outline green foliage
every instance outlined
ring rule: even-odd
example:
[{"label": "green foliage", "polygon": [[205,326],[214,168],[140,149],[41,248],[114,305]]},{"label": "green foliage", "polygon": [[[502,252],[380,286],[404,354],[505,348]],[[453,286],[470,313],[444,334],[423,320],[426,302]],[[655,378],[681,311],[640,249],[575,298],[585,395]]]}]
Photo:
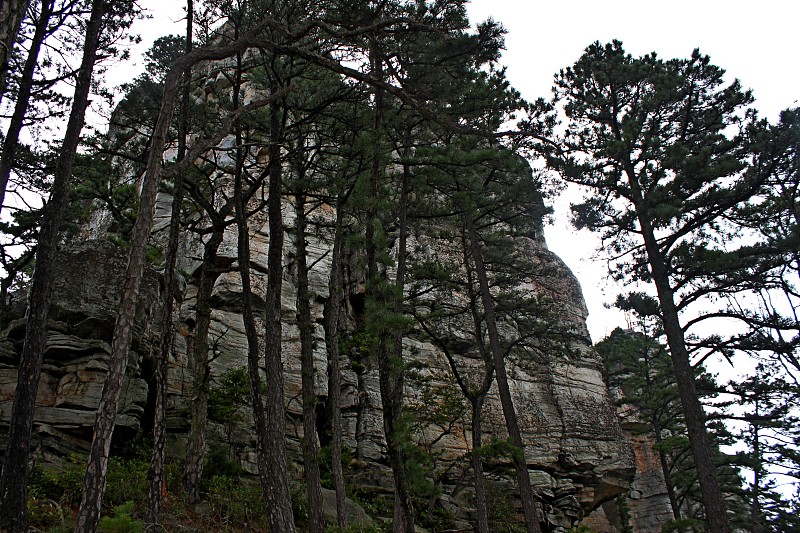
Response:
[{"label": "green foliage", "polygon": [[226,476],[213,476],[208,482],[205,501],[207,505],[207,519],[224,526],[226,531],[242,531],[246,523],[252,528],[265,529],[266,505],[258,484],[242,478]]},{"label": "green foliage", "polygon": [[210,388],[208,402],[208,415],[210,420],[219,423],[235,423],[241,420],[240,409],[249,404],[250,393],[248,372],[245,366],[231,369],[222,375],[216,382],[215,386]]},{"label": "green foliage", "polygon": [[567,529],[565,533],[597,533],[592,528],[585,524],[580,524],[571,528]]},{"label": "green foliage", "polygon": [[131,500],[115,507],[112,512],[112,516],[106,516],[102,518],[99,523],[99,531],[103,533],[139,533],[144,531],[144,521],[134,519],[131,515],[134,511],[134,502]]},{"label": "green foliage", "polygon": [[513,506],[514,498],[510,497],[509,485],[491,480],[487,479],[485,483],[489,524],[489,531],[498,531],[513,533],[523,533],[527,531],[524,523],[520,522],[518,513]]},{"label": "green foliage", "polygon": [[149,460],[134,458],[129,459],[121,458],[110,458],[103,504],[108,508],[124,504],[129,501],[139,502],[143,504],[146,500],[148,485]]},{"label": "green foliage", "polygon": [[149,50],[145,54],[146,59],[145,66],[148,75],[152,78],[162,83],[173,63],[181,56],[185,53],[185,44],[186,40],[185,36],[170,35],[157,38]]},{"label": "green foliage", "polygon": [[351,362],[352,367],[355,372],[359,373],[364,370],[363,362],[369,355],[375,341],[374,336],[363,329],[359,329],[347,335],[341,336],[339,342],[340,353],[348,355]]},{"label": "green foliage", "polygon": [[77,455],[71,455],[63,460],[61,469],[44,468],[37,465],[33,468],[29,476],[28,491],[29,498],[36,500],[50,500],[66,506],[76,506],[79,502],[83,488],[84,474],[84,458]]},{"label": "green foliage", "polygon": [[307,496],[307,487],[305,483],[292,484],[291,490],[292,510],[296,522],[301,525],[308,523],[309,513],[309,504]]},{"label": "green foliage", "polygon": [[366,511],[369,516],[374,517],[388,517],[393,516],[394,504],[393,499],[389,499],[374,487],[364,486],[358,486],[353,488],[350,497]]},{"label": "green foliage", "polygon": [[146,250],[145,254],[145,258],[150,264],[155,265],[161,265],[164,260],[164,250],[162,246],[156,245],[149,245]]},{"label": "green foliage", "polygon": [[[319,455],[321,486],[328,489],[334,490],[335,488],[333,477],[332,462],[332,445],[327,445],[320,448]],[[341,453],[342,470],[346,488],[347,488],[347,481],[352,473],[353,450],[343,445]]]},{"label": "green foliage", "polygon": [[616,502],[619,515],[619,521],[622,527],[621,533],[635,533],[631,520],[632,518],[630,506],[628,500],[628,494],[624,493],[619,495],[616,499]]},{"label": "green foliage", "polygon": [[211,442],[205,458],[204,469],[204,477],[208,478],[213,476],[234,477],[244,474],[244,470],[238,461],[233,458],[230,446],[215,442]]},{"label": "green foliage", "polygon": [[248,373],[246,367],[232,368],[222,375],[209,390],[208,405],[208,416],[210,421],[223,425],[227,439],[226,443],[211,442],[205,460],[205,468],[206,476],[218,475],[231,477],[241,475],[244,471],[236,457],[232,437],[234,429],[244,421],[243,408],[249,405],[250,393]]},{"label": "green foliage", "polygon": [[69,509],[55,501],[50,499],[45,499],[29,496],[27,504],[28,517],[29,525],[34,527],[39,530],[46,530],[52,533],[58,532],[62,532],[66,533],[72,530],[71,524],[68,518],[70,516]]},{"label": "green foliage", "polygon": [[85,222],[91,210],[103,209],[110,218],[110,224],[107,231],[110,236],[118,241],[114,243],[126,248],[138,210],[138,185],[128,177],[128,173],[137,173],[137,169],[116,162],[104,152],[113,150],[105,139],[92,139],[93,145],[87,153],[78,155],[73,171],[75,177],[70,194],[72,201],[72,214],[70,219],[77,223]]},{"label": "green foliage", "polygon": [[[71,510],[79,504],[83,488],[85,468],[85,458],[74,454],[64,459],[60,468],[45,468],[37,465],[32,471],[29,479],[28,490],[30,517],[30,524],[38,528],[68,528],[72,515]],[[125,531],[136,532],[136,521],[132,518],[136,504],[143,506],[146,500],[149,461],[135,458],[122,458],[112,457],[109,462],[106,486],[103,503],[106,508],[121,508],[120,513],[111,518],[108,527],[103,526],[103,531]]]}]

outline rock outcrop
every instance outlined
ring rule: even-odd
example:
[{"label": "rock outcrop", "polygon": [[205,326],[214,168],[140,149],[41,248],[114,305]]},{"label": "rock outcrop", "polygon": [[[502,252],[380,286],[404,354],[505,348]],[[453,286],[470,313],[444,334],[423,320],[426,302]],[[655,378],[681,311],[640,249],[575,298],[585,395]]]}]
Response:
[{"label": "rock outcrop", "polygon": [[[531,477],[553,527],[568,527],[621,492],[627,491],[634,472],[634,453],[622,432],[585,327],[585,308],[578,283],[563,263],[540,241],[524,238],[522,244],[546,267],[547,276],[537,280],[536,290],[546,291],[557,300],[577,342],[572,343],[578,357],[555,356],[547,362],[510,365],[511,389],[518,411]],[[38,446],[44,455],[83,452],[87,448],[107,364],[109,343],[124,264],[124,253],[105,241],[87,241],[65,251],[60,261],[35,428]],[[345,422],[345,444],[352,452],[353,480],[391,497],[376,362],[350,357],[342,367],[342,406]],[[117,439],[131,439],[151,424],[152,352],[158,333],[151,329],[160,303],[157,273],[147,271],[117,430]],[[283,304],[284,326],[283,353],[286,378],[287,442],[296,475],[300,470],[301,408],[300,395],[299,336],[296,324],[296,291],[291,266],[293,262],[292,219],[287,217]],[[237,274],[234,270],[219,277],[214,290],[211,334],[213,348],[211,374],[214,380],[246,364],[246,343],[240,311],[241,291]],[[436,455],[443,504],[464,514],[470,500],[469,467],[464,455],[470,451],[467,420],[459,421],[448,428],[422,427],[416,437]],[[192,334],[184,324],[192,322],[196,289],[190,282],[184,288],[179,320],[183,323],[169,374],[169,421],[174,453],[178,453],[189,424],[186,415],[191,385],[186,349]],[[329,244],[323,235],[309,235],[312,308],[317,325],[315,335],[316,392],[323,404],[327,397],[326,348],[321,324],[323,303],[328,295]],[[8,328],[0,350],[0,424],[8,420],[16,376],[14,364],[24,322],[19,319]],[[426,370],[425,387],[447,387],[447,364],[439,350],[430,342],[411,336],[404,341],[406,356]],[[249,429],[249,416],[244,408],[237,427],[211,426],[230,445],[246,470],[255,473],[254,437]],[[268,237],[265,224],[255,222],[251,240],[256,292],[264,288]],[[497,393],[492,389],[485,410],[486,439],[507,437]],[[186,240],[180,268],[190,279],[201,242]],[[227,234],[219,254],[235,263],[235,233]],[[418,382],[410,379],[407,390],[410,411],[424,394]],[[491,480],[513,492],[511,479],[490,471]],[[358,296],[359,279],[348,281],[354,301]],[[357,304],[351,304],[350,315],[358,313]]]},{"label": "rock outcrop", "polygon": [[[63,252],[59,258],[49,316],[49,330],[38,394],[34,433],[37,450],[45,459],[88,451],[97,408],[108,369],[110,345],[125,268],[126,253],[108,241],[87,241],[73,246]],[[115,437],[119,441],[130,440],[141,432],[141,426],[148,400],[151,353],[157,346],[157,332],[153,331],[153,324],[159,304],[159,285],[157,272],[150,266],[145,272],[136,317],[132,344]],[[0,338],[0,426],[0,445],[5,448],[6,431],[17,381],[17,366],[24,336],[24,318],[18,318],[10,323]]]},{"label": "rock outcrop", "polygon": [[[538,265],[540,274],[523,289],[546,295],[557,303],[559,321],[569,337],[569,355],[560,352],[535,360],[508,360],[511,391],[519,417],[530,476],[552,531],[564,531],[617,495],[628,491],[637,465],[633,450],[622,430],[585,325],[586,311],[579,283],[560,259],[547,249],[542,237],[517,236],[514,243]],[[124,253],[103,239],[110,220],[101,212],[95,213],[82,235],[97,239],[67,246],[59,263],[35,427],[37,447],[45,457],[85,451],[90,443],[94,414],[107,367],[109,346],[125,262]],[[356,349],[344,354],[341,362],[344,441],[351,457],[348,481],[389,502],[392,498],[376,362]],[[155,269],[146,272],[115,439],[124,441],[146,433],[153,423],[153,352],[160,332],[154,330],[161,289]],[[185,279],[179,288],[178,333],[169,372],[168,422],[171,454],[181,456],[189,424],[187,413],[191,395],[192,379],[187,352],[192,340],[198,286],[194,285],[204,241],[188,231],[183,239],[179,268]],[[450,511],[467,529],[471,511],[470,436],[468,420],[455,418],[445,424],[418,424],[412,434],[417,443],[432,459],[432,479],[442,494],[434,504]],[[212,384],[246,365],[247,346],[241,314],[242,291],[237,267],[237,236],[232,226],[225,232],[217,263],[230,267],[217,278],[212,298],[210,369]],[[302,471],[300,444],[303,434],[301,415],[300,343],[297,321],[293,206],[284,199],[283,293],[282,298],[283,332],[282,347],[290,470],[298,479]],[[326,229],[318,229],[307,237],[312,316],[314,323],[315,392],[322,407],[328,399],[327,354],[322,311],[327,298],[332,240]],[[441,351],[422,335],[411,333],[404,340],[404,357],[424,379],[409,378],[406,388],[408,412],[436,407],[424,403],[432,397],[428,392],[452,388],[448,365]],[[211,423],[209,440],[223,443],[246,471],[256,474],[255,441],[248,409],[241,408],[236,419]],[[0,341],[0,425],[7,424],[16,380],[15,364],[25,320],[13,321]],[[270,237],[263,209],[249,220],[254,300],[263,309]],[[515,483],[506,471],[511,459],[498,457],[486,471],[495,493],[514,512]],[[490,390],[483,417],[486,441],[507,438],[497,389]],[[354,262],[346,281],[350,327],[356,330],[363,310],[363,278]],[[163,229],[169,216],[169,197],[160,198],[155,230]],[[318,436],[324,446],[328,421],[321,407]],[[216,163],[223,169],[231,166],[230,156],[222,151]],[[330,218],[336,213],[324,204],[321,216]],[[420,242],[425,241],[424,227],[413,236]],[[206,87],[206,99],[217,89]]]},{"label": "rock outcrop", "polygon": [[[641,422],[638,410],[629,405],[620,405],[617,410],[623,432],[633,448],[636,464],[636,472],[625,499],[630,522],[634,525],[636,533],[658,533],[662,531],[663,526],[674,519],[659,458],[654,448],[653,438],[641,433]],[[618,533],[625,530],[622,521],[623,510],[617,498],[606,502],[599,508],[588,516],[584,522],[595,530],[610,533]],[[619,399],[623,396],[622,391],[616,388],[611,391],[613,396]]]}]

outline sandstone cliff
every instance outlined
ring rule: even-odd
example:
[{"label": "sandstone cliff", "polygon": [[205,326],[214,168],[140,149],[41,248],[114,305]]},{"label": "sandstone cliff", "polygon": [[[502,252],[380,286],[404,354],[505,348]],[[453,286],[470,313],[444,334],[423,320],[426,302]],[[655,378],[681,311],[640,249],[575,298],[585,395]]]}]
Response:
[{"label": "sandstone cliff", "polygon": [[[508,362],[511,390],[520,421],[529,471],[551,530],[562,531],[630,488],[636,465],[633,450],[620,425],[585,324],[586,310],[578,281],[560,259],[547,249],[537,222],[536,236],[515,235],[513,244],[537,266],[537,273],[522,288],[552,299],[569,354],[557,351],[529,361],[511,357]],[[126,254],[105,240],[111,217],[96,209],[82,233],[83,241],[65,246],[52,302],[50,334],[40,389],[35,430],[37,451],[44,460],[87,450],[110,351],[109,346]],[[471,449],[467,415],[441,422],[426,416],[453,386],[444,354],[419,331],[413,331],[403,340],[405,364],[415,369],[406,384],[406,411],[420,421],[412,429],[416,444],[431,458],[430,477],[443,495],[430,504],[450,510],[468,529],[472,495],[468,454]],[[392,497],[376,362],[355,348],[345,352],[341,360],[344,443],[350,451],[349,481],[390,502]],[[162,291],[157,270],[151,268],[146,274],[115,439],[119,443],[147,436],[153,421],[155,350],[160,333],[155,330]],[[176,343],[169,371],[168,423],[171,455],[179,458],[185,449],[192,381],[187,352],[194,336],[197,290],[196,281],[204,240],[187,230],[180,247]],[[232,226],[225,232],[217,263],[226,267],[215,283],[212,299],[210,373],[213,388],[229,372],[246,366],[247,343],[241,316],[241,286],[237,268],[236,232]],[[282,314],[283,318],[282,352],[286,386],[287,442],[293,476],[301,478],[301,397],[293,207],[287,198],[283,206],[284,229]],[[327,299],[332,241],[330,230],[319,224],[307,237],[311,307],[314,323],[315,393],[319,399],[318,439],[326,445],[327,355],[323,325],[323,307]],[[248,409],[241,408],[235,420],[211,423],[209,440],[224,445],[247,472],[256,474],[255,441]],[[0,339],[0,437],[9,419],[24,319],[12,321]],[[266,215],[262,209],[250,221],[251,267],[256,304],[263,306],[266,285],[268,233]],[[344,289],[348,297],[348,330],[357,332],[364,310],[364,276],[355,257],[359,250],[350,250],[352,257]],[[486,468],[496,503],[519,513],[514,500],[515,484],[508,472],[511,458],[500,455]],[[507,438],[498,394],[493,387],[484,409],[485,442]],[[207,83],[194,94],[211,106],[231,82],[218,65],[207,66]],[[437,244],[424,225],[414,228],[410,246],[435,256]],[[160,197],[153,238],[158,243],[169,218],[170,197]],[[223,151],[216,155],[222,183],[233,165],[229,154]],[[330,220],[335,216],[334,208],[323,204],[316,216]],[[254,92],[245,86],[245,101],[253,100]],[[468,353],[460,355],[466,368],[472,363]],[[231,146],[230,136],[221,145]]]},{"label": "sandstone cliff", "polygon": [[[530,473],[552,527],[568,527],[618,494],[628,490],[635,466],[631,446],[622,432],[585,327],[585,310],[579,285],[569,270],[541,241],[520,236],[520,244],[548,269],[534,289],[547,292],[560,303],[563,321],[570,325],[576,357],[554,356],[551,360],[524,365],[511,363],[512,390],[519,414]],[[60,264],[35,430],[38,449],[44,458],[87,450],[109,351],[109,342],[124,263],[124,253],[106,241],[87,241],[66,249]],[[376,362],[351,356],[342,362],[345,445],[352,450],[353,482],[390,494]],[[120,441],[129,440],[152,425],[153,351],[158,332],[153,330],[160,289],[156,272],[147,273],[116,436]],[[437,481],[444,495],[439,503],[467,517],[470,499],[469,466],[464,456],[469,450],[468,420],[457,420],[449,427],[422,427],[414,434],[419,444],[436,454]],[[287,216],[283,304],[284,325],[283,354],[286,377],[287,441],[296,476],[301,471],[299,341],[295,318],[296,311],[291,217]],[[214,379],[246,364],[246,343],[239,309],[241,291],[236,271],[221,275],[214,289],[211,374]],[[173,453],[179,454],[188,426],[186,415],[191,384],[186,352],[191,333],[195,288],[190,282],[181,288],[180,331],[169,375],[169,420]],[[326,352],[321,322],[323,304],[328,295],[329,242],[323,234],[309,236],[311,272],[312,310],[318,323],[315,334],[316,392],[323,406],[327,397]],[[417,361],[428,379],[408,382],[407,393],[410,411],[423,396],[420,383],[431,390],[447,386],[447,363],[434,345],[412,334],[404,342],[407,360]],[[0,347],[0,423],[7,423],[16,375],[14,366],[24,322],[17,320],[6,331]],[[242,421],[234,428],[211,427],[226,439],[247,471],[255,473],[254,440],[245,410]],[[267,225],[254,223],[251,237],[255,286],[263,288],[266,269]],[[494,389],[484,411],[487,437],[505,438],[504,420]],[[188,237],[184,243],[180,270],[191,280],[200,241]],[[351,298],[349,313],[352,322],[358,319],[359,278],[346,281]],[[235,263],[235,233],[229,232],[219,255]],[[489,478],[509,494],[514,484],[498,469]],[[320,421],[321,436],[326,420]]]}]

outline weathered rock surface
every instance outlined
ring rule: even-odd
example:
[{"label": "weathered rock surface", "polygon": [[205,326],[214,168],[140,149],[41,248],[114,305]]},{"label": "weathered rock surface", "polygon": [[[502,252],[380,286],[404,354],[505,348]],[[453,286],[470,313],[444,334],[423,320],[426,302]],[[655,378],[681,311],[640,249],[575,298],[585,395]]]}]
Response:
[{"label": "weathered rock surface", "polygon": [[[578,283],[564,264],[541,243],[526,238],[523,243],[549,273],[530,289],[545,292],[561,303],[562,317],[578,340],[572,347],[580,356],[571,358],[557,356],[544,363],[510,363],[511,388],[518,412],[531,476],[552,527],[568,527],[622,491],[627,491],[634,472],[634,455],[620,427],[585,328],[585,308]],[[124,254],[105,241],[88,241],[67,252],[61,262],[53,302],[53,319],[40,390],[36,429],[39,445],[46,455],[85,451],[89,443],[94,416],[107,366],[110,336],[124,267]],[[342,359],[345,445],[353,451],[352,481],[391,498],[376,362],[356,357]],[[120,438],[130,438],[149,422],[148,381],[152,372],[150,354],[157,337],[152,327],[158,302],[158,283],[155,273],[150,270],[144,284],[122,407],[117,424]],[[287,442],[295,474],[302,471],[300,456],[301,423],[299,337],[295,322],[296,288],[291,268],[293,261],[292,219],[287,205],[287,232],[284,256],[283,353],[286,376]],[[445,496],[440,503],[464,512],[471,495],[467,454],[470,450],[469,424],[464,419],[446,430],[429,426],[416,435],[420,444],[436,455],[437,480]],[[214,379],[246,364],[246,341],[240,312],[241,290],[236,272],[220,276],[213,296],[211,374]],[[323,303],[328,294],[329,243],[323,235],[309,235],[309,263],[316,263],[311,275],[312,310],[318,323],[314,332],[317,394],[323,403],[328,396],[325,340],[321,324]],[[176,450],[189,425],[186,417],[191,379],[186,352],[188,338],[179,336],[169,378],[169,421]],[[10,326],[0,347],[0,421],[7,422],[16,379],[15,356],[23,329],[20,321]],[[211,426],[221,441],[229,442],[245,469],[255,474],[254,434],[248,430],[252,416],[244,408],[237,427]],[[437,347],[411,335],[404,344],[407,357],[418,361],[428,370],[428,387],[446,387],[447,364]],[[267,269],[266,250],[269,240],[265,225],[255,221],[251,237],[255,294],[263,294]],[[507,437],[497,392],[492,390],[484,412],[486,439]],[[190,239],[185,242],[181,269],[191,274],[201,243]],[[179,322],[193,317],[196,288],[188,282],[182,301]],[[235,233],[228,232],[220,254],[235,264]],[[411,411],[423,392],[411,378],[406,389]],[[513,492],[513,486],[503,475],[490,473],[490,477]],[[358,280],[348,280],[351,293],[358,292]]]},{"label": "weathered rock surface", "polygon": [[[617,408],[624,434],[633,447],[636,463],[636,472],[628,493],[626,502],[630,513],[630,519],[637,533],[658,533],[662,531],[663,526],[674,519],[659,458],[653,447],[653,440],[637,431],[641,425],[637,410],[629,405],[623,405]],[[605,503],[588,517],[584,522],[598,532],[617,533],[625,531],[620,519],[621,515],[617,500],[611,500]],[[621,399],[622,392],[614,389],[612,395]]]},{"label": "weathered rock surface", "polygon": [[[58,261],[50,310],[49,332],[38,393],[34,430],[38,451],[46,457],[86,452],[90,443],[97,408],[108,369],[111,339],[125,268],[126,254],[108,241],[87,241],[64,250]],[[158,338],[152,328],[159,302],[159,286],[157,272],[147,267],[142,284],[140,304],[137,308],[133,341],[117,424],[116,435],[122,439],[129,439],[140,432],[148,397],[148,360]],[[0,439],[4,439],[16,387],[19,353],[24,335],[24,319],[17,319],[5,330],[0,341]]]},{"label": "weathered rock surface", "polygon": [[[519,415],[531,476],[545,506],[548,519],[554,527],[567,527],[628,487],[635,467],[633,453],[619,426],[616,411],[601,376],[599,361],[592,349],[585,323],[586,311],[579,284],[563,262],[546,248],[544,242],[522,237],[519,241],[541,266],[542,275],[530,288],[559,301],[560,316],[574,339],[571,347],[578,357],[555,356],[545,362],[511,362],[509,370],[512,392]],[[353,451],[355,468],[354,480],[390,497],[390,490],[377,369],[374,360],[355,357],[342,361],[345,444]],[[286,229],[284,257],[283,344],[289,448],[296,452],[292,459],[300,461],[301,424],[299,341],[295,320],[296,290],[293,268],[293,210],[288,203],[284,207]],[[217,377],[244,364],[246,342],[238,309],[241,291],[237,273],[222,275],[215,286],[212,332],[217,346],[211,372]],[[415,437],[437,457],[437,467],[442,473],[438,481],[445,494],[471,494],[467,456],[471,448],[467,420],[463,420],[446,430],[440,427],[426,427]],[[322,303],[327,297],[330,241],[324,234],[308,235],[309,264],[315,265],[310,274],[312,307],[317,326],[314,333],[317,394],[323,403],[327,397],[326,349],[322,326]],[[412,335],[403,341],[407,359],[418,361],[427,374],[425,387],[432,388],[452,386],[445,377],[449,368],[441,352],[432,344]],[[267,269],[266,250],[269,240],[265,223],[255,219],[251,237],[255,294],[263,294]],[[498,395],[493,388],[484,413],[486,439],[507,437]],[[424,391],[410,378],[406,390],[410,412],[414,410]],[[221,253],[235,263],[235,232],[226,237]],[[199,243],[186,243],[187,257],[199,257]],[[185,317],[191,317],[193,301],[190,294],[181,308]],[[357,295],[360,286],[358,278],[347,281],[351,295]],[[244,449],[252,446],[252,434],[239,434],[248,441],[239,443]],[[255,460],[250,452],[244,466],[255,472]],[[177,371],[171,378],[174,383],[181,382]],[[351,319],[359,311],[351,307]],[[178,388],[188,390],[188,382]]]},{"label": "weathered rock surface", "polygon": [[[539,275],[523,289],[547,296],[558,304],[558,318],[570,339],[570,357],[559,352],[537,360],[509,359],[510,386],[519,417],[529,471],[551,530],[561,532],[630,487],[636,465],[635,455],[621,428],[585,325],[586,311],[579,283],[560,259],[548,250],[542,239],[518,236],[515,243],[538,265]],[[107,241],[85,241],[67,250],[60,262],[51,310],[51,329],[40,388],[36,432],[38,446],[45,455],[78,452],[88,449],[96,407],[107,367],[109,348],[126,256]],[[392,498],[376,362],[355,348],[341,358],[344,443],[352,454],[348,481],[389,502]],[[152,423],[153,359],[158,333],[153,329],[160,301],[157,273],[149,269],[143,286],[121,411],[117,423],[117,438],[132,438]],[[232,267],[218,278],[213,291],[209,358],[212,382],[246,365],[247,344],[241,314],[242,290],[237,270],[236,228],[229,226],[219,251],[220,263]],[[436,504],[452,511],[461,525],[468,527],[472,494],[468,453],[472,450],[468,419],[464,416],[445,425],[431,423],[414,428],[415,442],[432,457],[434,480],[443,494]],[[198,290],[194,282],[204,247],[200,237],[185,233],[178,269],[187,276],[180,288],[179,329],[169,373],[168,423],[172,453],[180,455],[189,423],[187,417],[192,379],[187,355]],[[290,471],[299,477],[302,471],[300,445],[303,436],[296,285],[293,206],[287,199],[282,206],[285,226],[283,261],[283,331],[282,346]],[[315,392],[322,407],[328,399],[327,353],[322,325],[331,262],[329,230],[312,228],[307,238],[311,308],[315,324],[314,334]],[[404,358],[422,370],[405,386],[409,413],[436,407],[426,404],[427,391],[451,387],[448,364],[440,350],[421,335],[411,333],[404,340]],[[256,473],[252,415],[243,407],[234,419],[212,422],[209,440],[227,446],[246,471]],[[12,324],[0,339],[0,424],[7,424],[16,376],[15,365],[25,323],[20,320]],[[256,307],[263,311],[270,236],[264,210],[250,219],[251,273]],[[491,389],[483,414],[486,442],[507,437],[497,390]],[[345,289],[350,298],[349,317],[351,330],[358,327],[364,278],[353,260]],[[512,501],[516,486],[506,472],[511,460],[500,457],[486,471],[501,498]],[[110,219],[98,211],[83,235],[102,237]],[[169,218],[169,196],[160,195],[155,228],[163,228]],[[210,99],[227,78],[210,69],[205,95]],[[426,241],[423,228],[416,229],[414,245],[424,249],[437,246]],[[325,410],[320,409],[318,439],[327,444]],[[322,205],[320,216],[329,220],[335,214],[330,206]],[[233,166],[229,153],[221,152],[221,166]],[[468,354],[463,354],[465,367],[471,364]],[[221,144],[231,146],[232,137]]]}]

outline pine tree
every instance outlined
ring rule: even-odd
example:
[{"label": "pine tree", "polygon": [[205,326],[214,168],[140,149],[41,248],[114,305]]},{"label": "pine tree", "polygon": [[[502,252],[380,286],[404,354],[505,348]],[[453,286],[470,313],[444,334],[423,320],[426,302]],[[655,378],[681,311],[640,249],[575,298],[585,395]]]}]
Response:
[{"label": "pine tree", "polygon": [[12,411],[8,442],[0,484],[0,526],[12,532],[27,531],[27,501],[26,497],[31,433],[34,419],[35,403],[46,340],[47,320],[60,228],[68,202],[68,188],[88,105],[91,83],[103,28],[103,18],[109,9],[104,0],[94,0],[90,17],[86,26],[83,58],[77,79],[73,104],[54,176],[52,191],[45,212],[36,252],[37,267],[34,273],[26,319],[26,331],[18,372],[18,379]]},{"label": "pine tree", "polygon": [[30,0],[11,0],[3,3],[0,9],[0,103],[6,94],[8,75],[12,65],[10,65],[16,45],[17,38],[23,19],[30,4]]},{"label": "pine tree", "polygon": [[[166,436],[168,361],[173,348],[175,329],[173,323],[173,286],[175,279],[181,218],[179,214],[183,206],[184,186],[182,177],[178,177],[175,181],[171,211],[174,215],[170,221],[167,248],[165,252],[164,277],[164,284],[167,288],[165,300],[163,304],[160,328],[161,336],[156,371],[156,393],[153,436],[153,451],[149,473],[149,486],[146,522],[150,530],[158,527],[164,487],[166,483],[164,471]],[[189,120],[190,87],[191,69],[187,68],[183,74],[183,91],[180,112],[178,139],[177,160],[182,160],[186,155]],[[194,13],[193,0],[187,0],[186,15],[186,33],[183,44],[185,53],[191,52],[193,37],[193,23]]]},{"label": "pine tree", "polygon": [[710,532],[730,532],[725,502],[717,478],[703,412],[693,374],[683,313],[690,304],[712,294],[731,293],[744,288],[714,263],[719,245],[719,227],[727,214],[757,193],[766,176],[759,172],[744,172],[750,152],[746,132],[752,118],[747,106],[753,101],[750,93],[742,90],[738,81],[724,87],[722,69],[711,64],[709,58],[695,51],[689,59],[662,61],[653,54],[633,59],[617,41],[606,45],[592,44],[575,65],[558,73],[555,90],[556,103],[563,104],[569,123],[562,150],[553,153],[549,163],[567,180],[586,187],[587,199],[573,207],[575,224],[600,233],[616,260],[619,278],[653,283],[658,295],[660,314],[672,361],[701,488]]},{"label": "pine tree", "polygon": [[781,518],[792,515],[792,499],[787,499],[777,487],[780,478],[797,478],[797,445],[800,440],[798,431],[797,402],[798,394],[797,384],[785,381],[783,369],[774,361],[768,360],[757,364],[754,374],[743,380],[729,383],[727,389],[736,399],[730,403],[728,418],[744,423],[744,427],[738,431],[738,442],[745,444],[746,450],[738,454],[737,462],[750,473],[750,480],[745,492],[749,505],[744,526],[749,531],[756,533],[787,530],[780,524]]},{"label": "pine tree", "polygon": [[[19,79],[15,102],[14,111],[2,144],[2,152],[0,156],[0,208],[1,210],[19,142],[24,120],[27,113],[33,88],[34,76],[39,60],[39,53],[46,38],[51,31],[50,27],[50,20],[53,13],[55,0],[44,0],[41,5],[35,25],[35,31],[31,40],[26,60]],[[2,97],[2,89],[0,89],[0,97]]]}]

